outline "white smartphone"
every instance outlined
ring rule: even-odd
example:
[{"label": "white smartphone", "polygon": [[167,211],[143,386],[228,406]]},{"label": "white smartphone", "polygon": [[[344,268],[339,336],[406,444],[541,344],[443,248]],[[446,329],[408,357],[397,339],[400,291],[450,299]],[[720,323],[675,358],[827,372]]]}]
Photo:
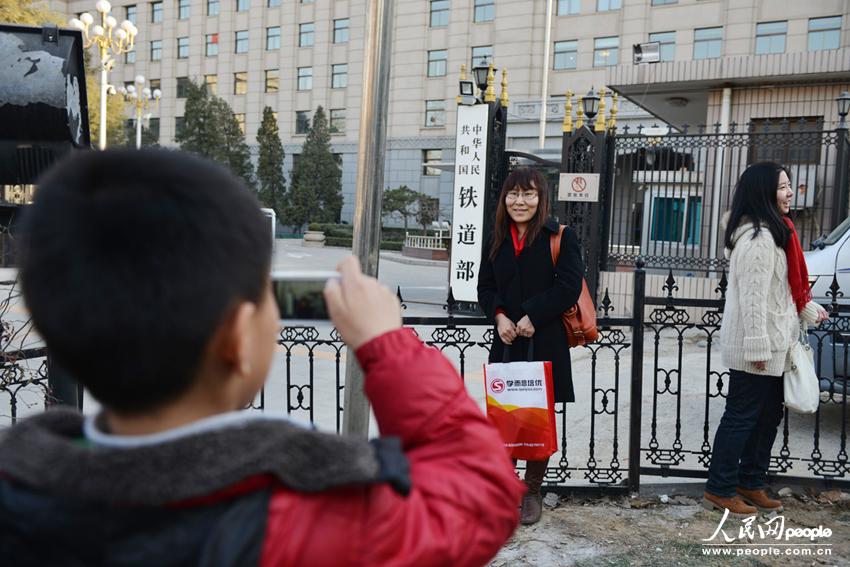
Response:
[{"label": "white smartphone", "polygon": [[328,320],[329,316],[324,299],[323,292],[326,282],[331,278],[340,279],[340,273],[333,271],[274,271],[271,276],[273,290],[282,320]]}]

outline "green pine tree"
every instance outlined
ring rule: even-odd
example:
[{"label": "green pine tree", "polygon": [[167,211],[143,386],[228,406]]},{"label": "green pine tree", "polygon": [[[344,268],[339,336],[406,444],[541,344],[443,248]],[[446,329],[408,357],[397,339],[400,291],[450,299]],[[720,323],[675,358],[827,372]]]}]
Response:
[{"label": "green pine tree", "polygon": [[299,226],[310,222],[339,223],[343,201],[341,185],[341,168],[331,149],[328,122],[323,108],[319,106],[316,111],[299,159],[293,169],[291,189],[288,194],[286,213],[287,223]]},{"label": "green pine tree", "polygon": [[407,231],[409,219],[416,216],[416,212],[410,208],[419,201],[420,194],[405,185],[403,185],[397,188],[385,190],[383,194],[382,211],[383,215],[398,215],[403,218],[405,231]]},{"label": "green pine tree", "polygon": [[255,188],[254,170],[250,158],[250,152],[242,132],[231,108],[223,99],[210,95],[205,85],[192,82],[187,86],[187,97],[184,114],[185,120],[183,132],[175,138],[180,145],[181,149],[213,160],[227,167],[236,175],[241,177],[249,187]]},{"label": "green pine tree", "polygon": [[279,217],[283,217],[283,206],[285,194],[285,177],[283,173],[283,164],[285,153],[280,139],[278,125],[271,107],[265,106],[263,113],[263,119],[256,138],[259,148],[257,175],[259,187],[259,199],[264,206],[273,209]]}]

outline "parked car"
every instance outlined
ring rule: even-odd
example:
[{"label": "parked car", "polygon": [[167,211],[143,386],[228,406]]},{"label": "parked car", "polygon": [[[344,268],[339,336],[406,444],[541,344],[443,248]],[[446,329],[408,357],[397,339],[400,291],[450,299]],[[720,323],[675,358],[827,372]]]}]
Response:
[{"label": "parked car", "polygon": [[[827,305],[833,302],[832,289],[834,280],[838,285],[838,292],[844,294],[836,299],[841,315],[850,317],[850,216],[828,235],[815,241],[811,250],[804,253],[809,274],[813,299],[823,305]],[[833,392],[837,399],[845,395],[845,391],[850,398],[850,350],[850,332],[836,331],[818,336],[810,335],[809,340],[820,363],[820,390]],[[823,343],[819,353],[819,342]]]}]

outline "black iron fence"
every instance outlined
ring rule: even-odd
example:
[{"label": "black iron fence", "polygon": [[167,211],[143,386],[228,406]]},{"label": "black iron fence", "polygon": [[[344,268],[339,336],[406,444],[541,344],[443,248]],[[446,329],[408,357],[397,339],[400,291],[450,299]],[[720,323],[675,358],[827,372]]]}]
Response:
[{"label": "black iron fence", "polygon": [[[634,275],[633,303],[628,317],[617,316],[625,309],[612,305],[605,294],[599,308],[600,341],[573,351],[573,377],[577,402],[557,405],[559,451],[551,458],[546,477],[547,487],[557,491],[589,486],[614,491],[638,490],[643,477],[706,478],[715,429],[723,411],[729,372],[720,364],[719,335],[726,283],[723,276],[712,299],[680,297],[678,279],[670,272],[662,297],[645,297],[645,272],[639,262]],[[850,462],[847,455],[850,349],[850,309],[837,304],[841,294],[835,283],[831,292],[830,321],[810,333],[822,390],[820,410],[812,415],[786,414],[774,450],[771,473],[776,479],[850,486]],[[259,410],[281,410],[326,429],[341,431],[346,350],[336,330],[329,325],[285,328],[279,337],[279,353],[269,381],[252,406]],[[424,342],[439,349],[455,363],[471,394],[484,406],[483,368],[494,331],[484,318],[454,317],[450,308],[447,317],[405,318],[405,324],[413,328]],[[8,350],[0,360],[0,393],[10,400],[7,422],[13,422],[23,414],[38,411],[52,399],[44,348]]]},{"label": "black iron fence", "polygon": [[847,216],[850,148],[846,129],[823,130],[823,119],[802,119],[796,121],[755,120],[744,126],[731,123],[728,133],[719,133],[721,125],[689,127],[678,133],[671,128],[624,128],[610,139],[614,145],[611,186],[607,188],[608,254],[603,270],[633,265],[639,257],[649,268],[719,272],[726,268],[723,252],[722,215],[729,207],[738,177],[747,166],[757,161],[775,160],[789,167],[793,190],[792,215],[804,247],[830,232]]}]

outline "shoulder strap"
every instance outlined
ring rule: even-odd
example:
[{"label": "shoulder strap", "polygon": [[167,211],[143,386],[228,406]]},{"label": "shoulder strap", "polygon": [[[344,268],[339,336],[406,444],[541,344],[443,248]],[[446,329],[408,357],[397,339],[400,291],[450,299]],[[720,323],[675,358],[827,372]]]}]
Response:
[{"label": "shoulder strap", "polygon": [[565,227],[564,225],[559,225],[559,230],[557,234],[550,235],[550,248],[553,265],[556,265],[559,257],[560,245]]}]

